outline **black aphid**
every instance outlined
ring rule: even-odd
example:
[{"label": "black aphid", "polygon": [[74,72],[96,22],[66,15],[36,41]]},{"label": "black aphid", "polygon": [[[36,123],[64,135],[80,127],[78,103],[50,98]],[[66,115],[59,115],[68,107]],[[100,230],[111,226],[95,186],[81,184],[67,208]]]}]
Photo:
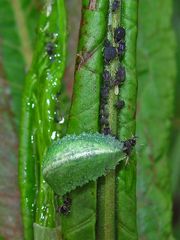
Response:
[{"label": "black aphid", "polygon": [[104,86],[104,87],[101,88],[101,97],[103,98],[107,98],[109,94],[109,88]]},{"label": "black aphid", "polygon": [[126,153],[126,154],[128,157],[136,144],[136,138],[138,137],[134,137],[132,138],[127,140],[123,142],[123,152]]},{"label": "black aphid", "polygon": [[68,197],[67,196],[64,200],[64,204],[69,207],[71,206],[72,202],[72,200]]},{"label": "black aphid", "polygon": [[109,64],[111,60],[112,60],[117,56],[117,52],[115,47],[112,46],[108,40],[105,41],[104,54],[104,60],[106,64]]},{"label": "black aphid", "polygon": [[112,4],[112,12],[114,12],[118,9],[120,4],[118,0],[114,0],[114,2]]},{"label": "black aphid", "polygon": [[111,131],[109,127],[105,127],[105,129],[104,127],[102,131],[104,135],[110,135],[111,133]]},{"label": "black aphid", "polygon": [[124,41],[120,41],[117,48],[118,56],[123,57],[123,56],[125,52],[126,46]]},{"label": "black aphid", "polygon": [[125,102],[122,100],[118,100],[114,106],[119,110],[120,110],[125,106]]},{"label": "black aphid", "polygon": [[100,119],[101,126],[102,125],[110,126],[109,125],[108,119],[104,116],[103,115]]},{"label": "black aphid", "polygon": [[46,45],[46,51],[49,56],[52,56],[54,53],[55,48],[54,43],[50,42],[49,41]]},{"label": "black aphid", "polygon": [[115,77],[115,83],[118,83],[116,84],[114,85],[120,85],[125,81],[126,73],[125,68],[122,66],[120,66],[117,71]]},{"label": "black aphid", "polygon": [[111,77],[110,73],[108,72],[110,71],[105,70],[103,74],[104,84],[104,85],[108,87],[110,83]]},{"label": "black aphid", "polygon": [[58,206],[57,212],[58,212],[63,215],[68,215],[70,212],[71,203],[71,199],[70,198],[66,198],[63,203],[63,206],[62,204],[59,208]]},{"label": "black aphid", "polygon": [[103,108],[108,102],[108,98],[106,97],[101,97],[101,107]]},{"label": "black aphid", "polygon": [[121,41],[122,40],[124,40],[125,36],[125,29],[122,27],[117,27],[114,32],[114,41],[117,43]]},{"label": "black aphid", "polygon": [[108,118],[109,114],[108,111],[102,108],[100,111],[101,116],[105,116],[103,117]]},{"label": "black aphid", "polygon": [[58,212],[63,215],[68,215],[70,212],[69,206],[68,208],[66,205],[62,205],[62,206],[58,208]]}]

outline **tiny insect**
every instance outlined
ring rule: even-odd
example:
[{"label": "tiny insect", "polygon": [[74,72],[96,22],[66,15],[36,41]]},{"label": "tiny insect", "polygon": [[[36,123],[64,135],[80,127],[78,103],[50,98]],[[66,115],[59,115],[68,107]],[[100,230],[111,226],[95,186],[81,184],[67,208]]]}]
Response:
[{"label": "tiny insect", "polygon": [[114,48],[108,40],[105,41],[104,54],[104,60],[106,64],[108,64],[117,56],[117,52],[115,46]]},{"label": "tiny insect", "polygon": [[118,56],[122,58],[123,57],[125,52],[126,46],[124,41],[120,41],[118,45],[117,51],[118,55]]},{"label": "tiny insect", "polygon": [[115,79],[113,80],[111,84],[111,89],[113,87],[120,86],[124,83],[126,74],[125,69],[124,67],[120,66],[117,71],[115,75]]},{"label": "tiny insect", "polygon": [[117,81],[118,84],[116,85],[120,85],[125,81],[126,73],[125,68],[126,67],[120,66],[117,71],[115,77],[116,80],[114,81]]},{"label": "tiny insect", "polygon": [[106,106],[108,102],[108,98],[106,97],[102,97],[101,95],[101,107],[104,108],[105,104]]},{"label": "tiny insect", "polygon": [[131,138],[125,141],[124,140],[123,147],[123,152],[126,153],[127,156],[130,156],[130,154],[133,148],[136,144],[136,141],[137,137],[135,136]]},{"label": "tiny insect", "polygon": [[105,70],[103,74],[104,84],[104,85],[108,87],[111,79],[111,75],[110,75],[109,71]]},{"label": "tiny insect", "polygon": [[100,112],[100,115],[106,117],[104,118],[108,118],[109,114],[107,110],[106,112],[106,110],[102,108]]},{"label": "tiny insect", "polygon": [[54,53],[55,48],[53,43],[52,42],[48,42],[46,45],[46,50],[47,54],[51,57]]},{"label": "tiny insect", "polygon": [[120,110],[125,106],[125,102],[123,100],[119,100],[115,103],[117,104],[114,104],[115,108],[118,108],[116,109]]},{"label": "tiny insect", "polygon": [[105,135],[110,135],[111,133],[111,131],[109,127],[104,127],[102,133]]},{"label": "tiny insect", "polygon": [[63,202],[63,206],[62,204],[59,208],[58,206],[57,212],[61,214],[66,216],[70,214],[70,210],[71,204],[72,202],[70,198],[66,198]]},{"label": "tiny insect", "polygon": [[108,88],[104,86],[104,87],[101,88],[101,97],[103,98],[107,98],[109,94],[109,88]]},{"label": "tiny insect", "polygon": [[118,9],[120,4],[118,0],[114,0],[114,2],[112,4],[112,12],[114,12]]},{"label": "tiny insect", "polygon": [[124,40],[125,36],[125,29],[122,27],[117,27],[114,32],[114,40],[117,44],[118,43],[122,40]]},{"label": "tiny insect", "polygon": [[103,125],[104,125],[108,126],[109,124],[108,119],[106,117],[102,116],[100,119],[100,123]]}]

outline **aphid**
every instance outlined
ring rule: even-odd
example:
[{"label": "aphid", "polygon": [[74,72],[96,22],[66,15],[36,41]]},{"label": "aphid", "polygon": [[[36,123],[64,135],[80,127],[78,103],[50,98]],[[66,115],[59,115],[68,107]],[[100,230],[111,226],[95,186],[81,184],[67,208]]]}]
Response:
[{"label": "aphid", "polygon": [[111,131],[109,127],[104,127],[102,133],[105,135],[110,135],[111,133]]},{"label": "aphid", "polygon": [[60,207],[59,206],[57,210],[60,214],[64,215],[68,215],[70,212],[71,203],[71,199],[70,198],[66,198],[63,202],[63,206],[62,204]]},{"label": "aphid", "polygon": [[106,112],[106,110],[102,108],[100,112],[101,116],[105,116],[103,117],[108,118],[109,114],[107,110]]},{"label": "aphid", "polygon": [[64,204],[69,207],[71,206],[72,202],[71,198],[67,197],[66,197],[64,201]]},{"label": "aphid", "polygon": [[120,110],[125,106],[125,102],[122,100],[118,100],[114,106],[119,110]]},{"label": "aphid", "polygon": [[102,97],[101,100],[101,107],[103,108],[108,102],[108,98],[106,97]]},{"label": "aphid", "polygon": [[66,205],[63,205],[58,208],[58,212],[63,215],[68,215],[70,212],[69,206],[68,208]]},{"label": "aphid", "polygon": [[115,81],[115,85],[120,85],[125,81],[126,73],[125,68],[122,66],[120,66],[117,71],[116,73],[114,83]]},{"label": "aphid", "polygon": [[123,147],[123,152],[126,153],[127,156],[129,156],[133,148],[136,144],[136,138],[138,137],[135,136],[131,138],[125,141],[124,140]]},{"label": "aphid", "polygon": [[116,78],[112,81],[111,86],[112,87],[114,87],[122,85],[125,80],[126,72],[125,73],[125,68],[121,66],[120,66],[117,71],[115,77]]},{"label": "aphid", "polygon": [[52,42],[48,42],[46,45],[46,51],[49,56],[52,56],[54,53],[55,48],[53,43]]},{"label": "aphid", "polygon": [[114,12],[118,9],[120,4],[118,0],[114,0],[114,2],[112,4],[112,12]]},{"label": "aphid", "polygon": [[110,73],[108,72],[110,71],[105,70],[103,74],[103,77],[105,86],[109,86],[110,81],[111,77]]},{"label": "aphid", "polygon": [[109,64],[111,60],[112,60],[117,56],[117,52],[115,47],[112,46],[108,40],[105,41],[104,54],[104,60],[106,64]]},{"label": "aphid", "polygon": [[125,36],[125,29],[122,27],[117,27],[114,32],[114,40],[117,44],[118,43],[122,40],[124,40]]},{"label": "aphid", "polygon": [[117,49],[118,56],[123,57],[123,56],[125,52],[126,46],[124,41],[120,41]]},{"label": "aphid", "polygon": [[109,125],[108,119],[103,116],[100,118],[100,123],[103,125],[107,125],[105,126]]},{"label": "aphid", "polygon": [[101,97],[103,98],[107,98],[109,94],[109,88],[108,88],[104,86],[104,87],[101,88]]}]

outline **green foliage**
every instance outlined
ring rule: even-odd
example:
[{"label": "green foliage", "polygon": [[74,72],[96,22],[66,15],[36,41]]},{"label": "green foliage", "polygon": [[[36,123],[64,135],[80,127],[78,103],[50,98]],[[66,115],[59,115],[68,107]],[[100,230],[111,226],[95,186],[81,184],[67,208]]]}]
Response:
[{"label": "green foliage", "polygon": [[[173,192],[174,214],[173,219],[174,235],[177,240],[178,239],[180,238],[180,215],[179,206],[180,196],[179,192],[180,176],[180,166],[179,162],[180,150],[179,146],[180,142],[180,111],[179,105],[180,99],[180,94],[179,96],[180,88],[180,72],[179,68],[180,64],[180,48],[179,44],[177,46],[176,56],[177,68],[177,80],[175,88],[175,99],[174,103],[175,107],[175,113],[173,121],[173,132],[171,140],[171,147],[170,151],[169,158],[172,159],[171,163],[172,163],[171,168],[172,188]],[[180,15],[179,11],[180,7],[180,1],[176,0],[174,2],[174,26],[176,34],[177,41],[178,44],[180,39]]]},{"label": "green foliage", "polygon": [[48,0],[41,14],[38,31],[38,36],[35,50],[32,65],[26,80],[23,100],[20,145],[19,172],[19,180],[21,191],[21,201],[23,217],[24,231],[24,239],[33,239],[33,223],[35,222],[46,227],[55,227],[55,217],[54,194],[48,185],[44,181],[42,175],[42,159],[47,147],[53,139],[60,136],[58,132],[60,119],[55,124],[56,113],[56,99],[61,87],[61,80],[64,73],[66,52],[66,18],[64,6],[64,2],[62,0],[58,0],[55,2]]},{"label": "green foliage", "polygon": [[19,118],[21,110],[21,98],[22,96],[25,73],[31,62],[32,52],[32,46],[34,38],[34,28],[37,18],[37,13],[35,7],[31,2],[31,0],[25,0],[19,1],[15,0],[11,1],[3,0],[0,3],[0,16],[1,14],[0,23],[0,27],[1,31],[0,33],[1,39],[1,43],[2,63],[4,72],[7,80],[10,86],[12,100],[11,103],[12,107],[12,111],[15,116],[16,127],[19,127]]},{"label": "green foliage", "polygon": [[31,61],[32,51],[32,47],[34,40],[34,27],[36,23],[38,13],[36,7],[31,0],[18,1],[16,0],[12,1],[2,0],[0,3],[0,57],[1,55],[0,64],[0,91],[1,95],[0,106],[0,134],[1,138],[0,145],[0,183],[0,230],[5,239],[21,239],[21,223],[20,219],[19,196],[17,178],[17,153],[20,118],[21,106],[21,98],[23,90],[24,80],[25,75]]},{"label": "green foliage", "polygon": [[172,1],[168,0],[152,1],[145,1],[141,0],[139,3],[139,24],[138,47],[138,74],[139,84],[138,101],[137,124],[137,135],[139,138],[139,144],[143,144],[138,156],[138,216],[139,234],[140,239],[172,239],[171,221],[172,217],[171,193],[169,177],[170,177],[169,164],[170,159],[168,159],[167,154],[169,146],[169,141],[171,122],[173,112],[173,108],[175,75],[175,42],[174,35],[171,24],[172,8]]}]

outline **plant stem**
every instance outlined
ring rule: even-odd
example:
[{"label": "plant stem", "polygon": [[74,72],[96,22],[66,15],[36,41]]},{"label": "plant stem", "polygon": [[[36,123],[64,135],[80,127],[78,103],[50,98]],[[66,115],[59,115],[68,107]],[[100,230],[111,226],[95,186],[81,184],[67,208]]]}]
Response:
[{"label": "plant stem", "polygon": [[[97,239],[106,240],[115,239],[115,172],[113,169],[106,177],[102,177],[98,182],[98,201],[97,205],[98,205],[97,209],[98,213],[97,226]],[[107,110],[109,114],[109,118],[108,118],[110,130],[113,135],[117,135],[117,111],[114,106],[118,98],[118,97],[115,93],[115,87],[109,91]],[[107,38],[112,45],[116,47],[116,43],[114,41],[114,31],[120,24],[120,6],[116,12],[112,12],[112,6],[113,0],[110,0],[109,3],[108,26]],[[114,80],[117,69],[120,65],[119,59],[117,56],[110,64],[105,66],[105,71],[106,69],[109,73]]]}]

